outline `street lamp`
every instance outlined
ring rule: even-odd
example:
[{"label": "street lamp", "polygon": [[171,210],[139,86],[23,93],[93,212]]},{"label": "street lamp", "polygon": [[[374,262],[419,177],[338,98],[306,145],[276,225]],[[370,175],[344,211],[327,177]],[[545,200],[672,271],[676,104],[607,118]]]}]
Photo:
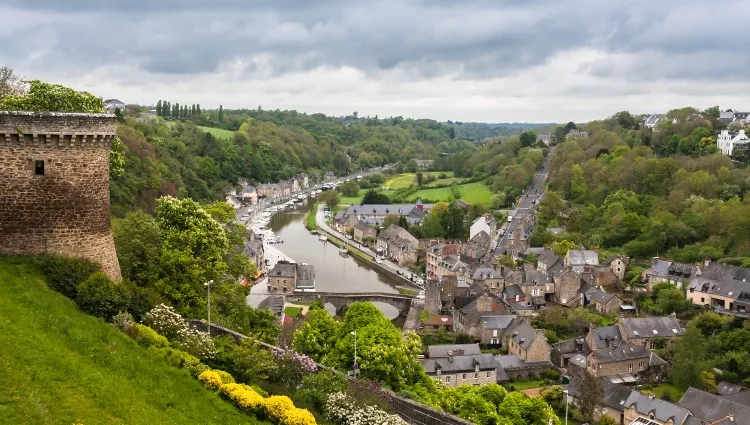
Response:
[{"label": "street lamp", "polygon": [[203,284],[207,287],[208,300],[207,309],[208,307],[207,326],[207,332],[210,336],[211,335],[210,328],[210,310],[211,306],[210,299],[210,285],[214,283],[213,279]]},{"label": "street lamp", "polygon": [[357,335],[356,331],[353,331],[349,333],[354,336],[354,365],[353,363],[354,375],[356,379],[356,377],[358,368],[357,359]]},{"label": "street lamp", "polygon": [[565,398],[565,425],[569,424],[568,423],[568,402],[569,392],[566,388],[563,392],[564,392]]}]

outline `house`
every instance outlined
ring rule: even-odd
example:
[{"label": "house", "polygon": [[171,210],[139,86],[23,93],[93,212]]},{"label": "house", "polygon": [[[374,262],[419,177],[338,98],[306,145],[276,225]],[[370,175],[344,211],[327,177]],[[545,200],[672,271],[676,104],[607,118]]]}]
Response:
[{"label": "house", "polygon": [[735,148],[739,146],[746,149],[749,143],[750,145],[750,137],[747,136],[744,129],[737,132],[732,132],[729,130],[722,130],[717,137],[717,148],[724,154],[730,156],[733,154]]},{"label": "house", "polygon": [[581,249],[577,250],[570,249],[566,254],[564,258],[564,265],[570,267],[579,274],[588,272],[595,266],[599,265],[598,251]]},{"label": "house", "polygon": [[481,354],[479,344],[473,343],[468,344],[452,344],[430,345],[427,348],[427,358],[446,358],[457,355],[476,355]]},{"label": "house", "polygon": [[617,325],[602,327],[597,327],[591,324],[589,328],[589,331],[585,337],[586,347],[590,350],[595,350],[611,348],[615,348],[618,346],[622,345],[623,342],[619,327]]},{"label": "house", "polygon": [[517,324],[507,331],[506,338],[506,346],[508,350],[508,354],[517,356],[521,361],[528,362],[549,361],[551,349],[544,334],[544,329],[534,329],[527,320],[520,319]]},{"label": "house", "polygon": [[543,134],[539,133],[537,137],[537,142],[542,143],[547,146],[550,146],[551,139],[552,137],[550,133]]},{"label": "house", "polygon": [[536,215],[531,213],[525,213],[520,219],[514,231],[508,234],[508,242],[506,250],[506,254],[510,255],[515,259],[522,258],[523,254],[530,246],[530,240],[536,224]]},{"label": "house", "polygon": [[702,273],[697,267],[693,265],[674,262],[654,257],[652,260],[652,266],[645,270],[642,274],[641,279],[646,282],[648,291],[652,291],[654,285],[664,282],[667,282],[681,289],[684,283],[691,279],[693,276],[697,276]]},{"label": "house", "polygon": [[690,411],[693,415],[702,421],[696,423],[702,425],[716,424],[720,423],[725,424],[750,425],[750,407],[722,397],[691,387],[686,391],[678,402],[679,406]]},{"label": "house", "polygon": [[489,313],[481,313],[479,321],[480,327],[479,332],[480,342],[483,344],[494,345],[502,345],[505,338],[505,334],[509,328],[511,328],[515,322],[517,316],[509,315],[505,315]]},{"label": "house", "polygon": [[666,114],[661,114],[657,113],[655,114],[651,114],[646,117],[643,123],[643,125],[653,130],[655,126],[661,122],[666,118]]},{"label": "house", "polygon": [[418,200],[416,204],[376,204],[352,205],[342,212],[341,218],[345,220],[352,217],[356,219],[365,221],[372,225],[375,220],[382,222],[387,215],[394,215],[405,218],[409,225],[420,225],[425,216],[432,207],[432,204],[423,204]]},{"label": "house", "polygon": [[482,330],[482,321],[481,319],[484,314],[507,314],[503,304],[493,295],[482,292],[474,296],[460,296],[455,299],[455,307],[452,311],[454,322],[454,329],[458,332],[466,333],[477,338],[481,338]]},{"label": "house", "polygon": [[626,374],[637,374],[646,370],[649,366],[649,360],[652,355],[651,351],[641,345],[622,344],[615,347],[594,350],[586,356],[588,373],[596,377]]},{"label": "house", "polygon": [[421,169],[428,169],[431,167],[432,167],[434,161],[432,160],[416,160],[417,166]]},{"label": "house", "polygon": [[241,194],[240,196],[243,202],[249,202],[253,205],[257,204],[258,199],[258,195],[257,188],[251,185],[243,185],[241,190]]},{"label": "house", "polygon": [[426,318],[422,324],[425,329],[431,329],[436,330],[441,328],[446,331],[451,332],[453,331],[453,319],[451,316],[443,315],[433,316]]},{"label": "house", "polygon": [[245,242],[244,251],[251,263],[255,265],[259,276],[260,275],[265,274],[267,270],[264,254],[264,248],[262,238],[251,231]]},{"label": "house", "polygon": [[235,210],[241,207],[241,203],[240,199],[236,196],[231,194],[226,196],[226,202],[232,206]]},{"label": "house", "polygon": [[429,357],[424,359],[419,359],[427,375],[449,387],[456,387],[462,385],[483,385],[493,383],[498,383],[498,372],[502,373],[502,369],[492,353],[486,353],[482,354],[472,354],[456,355],[450,354],[446,357],[438,358]]},{"label": "house", "polygon": [[117,99],[106,99],[108,100],[104,100],[104,105],[106,110],[111,113],[114,113],[115,109],[119,108],[120,109],[124,108],[125,104],[125,103]]},{"label": "house", "polygon": [[689,418],[692,418],[690,409],[662,400],[651,395],[647,395],[633,390],[622,405],[623,409],[623,420],[625,424],[642,425],[692,425],[697,422],[689,422]]},{"label": "house", "polygon": [[571,129],[566,135],[566,140],[579,139],[584,139],[588,137],[588,132],[576,129]]},{"label": "house", "polygon": [[294,179],[298,182],[298,186],[300,190],[302,189],[306,189],[310,187],[310,182],[309,177],[307,174],[303,173],[299,173]]},{"label": "house", "polygon": [[439,265],[444,256],[450,256],[448,255],[458,256],[461,248],[459,244],[437,243],[427,250],[425,259],[426,273],[427,279],[438,279],[441,275],[439,273]]},{"label": "house", "polygon": [[465,255],[472,258],[477,259],[481,258],[489,251],[492,240],[491,236],[483,230],[480,231],[472,238],[468,242],[461,244],[461,254]]},{"label": "house", "polygon": [[585,340],[583,337],[578,337],[559,342],[551,345],[551,360],[554,365],[561,368],[566,368],[571,358],[581,355],[582,361],[581,369],[585,369],[585,359],[584,354],[590,352]]},{"label": "house", "polygon": [[494,218],[491,214],[484,214],[476,219],[470,226],[469,239],[473,239],[476,235],[483,231],[490,236],[495,235],[496,231],[496,222]]},{"label": "house", "polygon": [[673,343],[674,339],[680,336],[684,333],[684,329],[680,326],[679,321],[673,316],[665,316],[661,317],[636,317],[622,318],[618,321],[617,325],[623,340],[632,345],[641,345],[650,349],[659,348],[664,348],[657,346],[663,342],[667,344]]},{"label": "house", "polygon": [[750,269],[741,267],[718,264],[707,259],[700,276],[695,276],[690,279],[686,296],[694,304],[708,307],[719,313],[747,317],[750,311]]},{"label": "house", "polygon": [[454,202],[454,206],[455,205],[461,208],[465,211],[467,211],[470,205],[466,202],[462,200],[459,199]]},{"label": "house", "polygon": [[450,255],[442,258],[438,264],[436,272],[438,276],[454,276],[469,277],[470,267],[471,259],[465,256],[459,255],[458,256]]},{"label": "house", "polygon": [[273,200],[281,196],[278,187],[274,184],[260,184],[257,188],[257,196],[260,198],[265,198]]},{"label": "house", "polygon": [[624,279],[625,273],[629,260],[627,257],[616,255],[614,255],[609,257],[605,260],[604,265],[607,265],[614,274],[617,280],[621,281]]},{"label": "house", "polygon": [[354,240],[360,243],[366,243],[371,240],[376,240],[377,236],[377,229],[374,227],[363,221],[359,221],[354,225],[353,236]]},{"label": "house", "polygon": [[386,256],[397,263],[402,266],[412,264],[416,262],[417,254],[417,249],[419,245],[419,241],[405,229],[392,224],[377,237],[377,248],[382,249]]},{"label": "house", "polygon": [[268,274],[268,290],[272,293],[291,293],[295,291],[307,291],[314,290],[315,284],[315,276],[314,267],[305,263],[292,263],[281,259]]},{"label": "house", "polygon": [[599,314],[608,315],[619,313],[620,307],[623,303],[622,299],[617,294],[610,294],[597,290],[586,294],[591,303]]},{"label": "house", "polygon": [[476,284],[481,285],[486,292],[495,294],[499,294],[503,292],[505,281],[505,279],[501,272],[489,267],[478,267],[474,272],[472,276],[472,281]]},{"label": "house", "polygon": [[576,307],[583,304],[581,291],[582,285],[581,277],[570,268],[561,268],[559,271],[555,270],[551,273],[554,283],[554,294],[551,295],[552,300],[560,304],[571,307]]},{"label": "house", "polygon": [[725,123],[730,123],[734,121],[734,112],[732,111],[720,111],[720,115],[718,120]]}]

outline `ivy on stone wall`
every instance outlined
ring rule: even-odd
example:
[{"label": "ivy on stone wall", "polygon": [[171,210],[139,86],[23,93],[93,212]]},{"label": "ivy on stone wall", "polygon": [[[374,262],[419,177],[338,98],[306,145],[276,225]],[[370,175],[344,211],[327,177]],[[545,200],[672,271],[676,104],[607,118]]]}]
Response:
[{"label": "ivy on stone wall", "polygon": [[118,135],[111,144],[110,151],[110,166],[109,173],[110,179],[114,179],[120,177],[124,171],[125,159],[125,150],[124,145],[120,139]]},{"label": "ivy on stone wall", "polygon": [[103,99],[86,92],[78,91],[56,84],[45,83],[39,80],[28,81],[29,89],[25,94],[18,96],[9,96],[0,100],[0,110],[47,112],[105,113]]}]

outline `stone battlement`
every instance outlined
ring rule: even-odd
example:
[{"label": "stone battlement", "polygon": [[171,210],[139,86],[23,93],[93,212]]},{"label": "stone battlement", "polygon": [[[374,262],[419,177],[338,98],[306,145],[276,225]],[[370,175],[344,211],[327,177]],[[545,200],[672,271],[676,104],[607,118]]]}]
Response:
[{"label": "stone battlement", "polygon": [[46,253],[88,258],[101,264],[104,271],[117,281],[121,279],[110,223],[109,182],[109,150],[116,133],[116,116],[106,114],[79,114],[0,111],[0,253],[32,255]]}]

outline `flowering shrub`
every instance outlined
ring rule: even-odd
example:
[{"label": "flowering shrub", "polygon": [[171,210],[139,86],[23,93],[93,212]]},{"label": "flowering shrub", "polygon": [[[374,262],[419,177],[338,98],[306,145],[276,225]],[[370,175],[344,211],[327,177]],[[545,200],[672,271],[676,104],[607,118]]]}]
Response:
[{"label": "flowering shrub", "polygon": [[113,326],[122,332],[126,332],[135,325],[135,323],[131,314],[126,312],[121,312],[116,315],[112,317],[112,322]]},{"label": "flowering shrub", "polygon": [[312,374],[318,370],[315,361],[306,355],[297,353],[296,351],[289,349],[273,349],[272,353],[276,361],[276,369],[273,374],[274,380],[280,382],[289,388],[295,390],[299,388],[304,378]]},{"label": "flowering shrub", "polygon": [[220,390],[221,394],[229,399],[244,412],[254,414],[259,417],[265,416],[266,412],[266,407],[265,400],[260,395],[247,385],[234,383],[223,385]]},{"label": "flowering shrub", "polygon": [[358,407],[352,398],[342,392],[338,392],[329,395],[326,407],[328,420],[336,424],[345,425],[405,425],[406,423],[401,418],[396,415],[390,415],[383,411],[373,406]]},{"label": "flowering shrub", "polygon": [[222,382],[222,384],[228,384],[235,383],[234,378],[227,372],[220,370],[215,370],[215,371],[219,376]]},{"label": "flowering shrub", "polygon": [[198,380],[208,389],[212,391],[219,391],[223,384],[220,375],[215,371],[211,370],[207,370],[198,375]]},{"label": "flowering shrub", "polygon": [[161,335],[172,341],[174,346],[195,356],[201,359],[210,359],[217,353],[213,342],[208,334],[189,327],[188,323],[171,307],[160,304],[144,315],[144,322]]},{"label": "flowering shrub", "polygon": [[266,409],[267,409],[268,418],[277,423],[281,423],[288,411],[295,408],[291,399],[286,396],[271,396],[265,400]]},{"label": "flowering shrub", "polygon": [[281,420],[281,425],[315,425],[316,423],[314,416],[307,410],[303,409],[295,408],[287,411],[282,421]]}]

